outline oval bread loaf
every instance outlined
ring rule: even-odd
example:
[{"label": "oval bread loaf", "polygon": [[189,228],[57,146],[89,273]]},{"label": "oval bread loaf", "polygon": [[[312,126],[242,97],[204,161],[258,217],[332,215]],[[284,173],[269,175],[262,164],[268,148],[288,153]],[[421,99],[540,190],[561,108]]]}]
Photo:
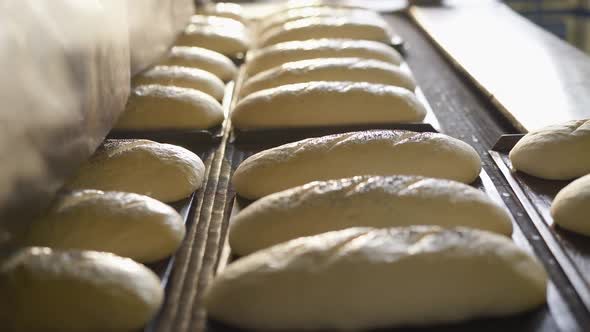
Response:
[{"label": "oval bread loaf", "polygon": [[201,186],[205,175],[205,166],[199,157],[187,149],[174,145],[157,143],[149,140],[107,140],[65,185],[66,189],[74,190],[79,189],[95,189],[107,191],[119,191],[143,194],[164,202],[174,202],[190,195]]},{"label": "oval bread loaf", "polygon": [[325,58],[319,59],[304,60],[286,63],[280,66],[264,71],[253,76],[245,82],[239,92],[240,96],[246,96],[254,92],[283,85],[315,81],[340,81],[361,82],[390,85],[401,87],[414,91],[416,87],[416,83],[411,75],[397,66],[383,61],[357,58]]},{"label": "oval bread loaf", "polygon": [[212,73],[196,68],[173,66],[157,66],[140,74],[133,79],[133,85],[135,86],[156,84],[160,85],[173,86],[194,89],[201,91],[211,96],[217,100],[222,100],[225,88],[223,81]]},{"label": "oval bread loaf", "polygon": [[243,31],[247,30],[246,25],[239,20],[232,18],[220,16],[206,15],[201,15],[197,14],[191,16],[190,20],[190,24],[204,26],[216,26],[229,28],[234,29],[243,30]]},{"label": "oval bread loaf", "polygon": [[551,208],[551,214],[556,224],[568,230],[588,236],[590,236],[590,174],[589,174],[574,181],[562,189],[557,195],[553,201]]},{"label": "oval bread loaf", "polygon": [[176,129],[206,129],[214,127],[222,123],[225,117],[221,103],[211,96],[199,90],[154,84],[150,85],[139,86],[133,89],[128,99],[125,111],[119,118],[115,126],[116,129],[133,130]]},{"label": "oval bread loaf", "polygon": [[318,180],[328,180],[363,175],[419,175],[471,183],[478,177],[481,169],[481,161],[476,151],[467,143],[445,135],[436,133],[420,133],[396,130],[373,130],[375,131],[354,132],[307,139],[287,144],[257,153],[241,163],[233,175],[232,183],[238,194],[245,198],[253,199]]},{"label": "oval bread loaf", "polygon": [[249,52],[247,58],[245,67],[247,75],[251,76],[261,72],[281,65],[285,63],[309,59],[345,57],[349,58],[353,57],[357,58],[381,60],[396,65],[400,65],[402,61],[401,55],[394,49],[382,43],[368,40],[336,39],[309,39],[311,40],[286,42]]},{"label": "oval bread loaf", "polygon": [[158,278],[150,269],[129,259],[106,253],[89,251],[53,251],[48,248],[35,247],[23,249],[12,256],[0,266],[0,292],[2,296],[0,303],[0,320],[7,331],[132,331],[143,327],[157,312],[163,301],[163,291]]},{"label": "oval bread loaf", "polygon": [[224,81],[232,80],[237,74],[238,70],[234,63],[226,56],[218,52],[199,47],[174,46],[170,52],[169,56],[161,61],[161,65],[190,67],[201,69],[212,73]]},{"label": "oval bread loaf", "polygon": [[382,228],[419,225],[435,225],[445,227],[461,226],[485,230],[509,236],[512,232],[511,215],[501,206],[492,200],[484,193],[468,185],[454,181],[413,176],[357,176],[357,177],[326,181],[317,181],[266,196],[254,202],[238,213],[230,222],[229,243],[234,254],[247,255],[255,251],[297,238],[353,227],[369,227]]},{"label": "oval bread loaf", "polygon": [[510,238],[492,233],[465,228],[447,229],[431,226],[384,229],[352,228],[294,240],[263,250],[237,260],[220,273],[206,291],[205,304],[210,317],[234,326],[255,330],[364,330],[376,328],[421,325],[468,320],[480,317],[492,317],[516,314],[538,307],[546,301],[547,276],[541,264],[513,243]]},{"label": "oval bread loaf", "polygon": [[273,28],[261,35],[258,43],[259,47],[266,47],[275,44],[289,41],[328,38],[345,38],[365,40],[371,40],[386,43],[390,42],[391,34],[387,25],[383,22],[361,17],[310,17],[289,22],[281,26]]},{"label": "oval bread loaf", "polygon": [[191,24],[185,29],[183,34],[176,41],[176,45],[200,47],[212,50],[228,56],[235,56],[238,54],[244,53],[248,50],[250,43],[249,38],[245,30],[237,29],[231,26],[207,26]]},{"label": "oval bread loaf", "polygon": [[154,262],[169,256],[175,252],[180,245],[185,235],[185,226],[182,218],[173,208],[150,197],[131,193],[115,192],[104,192],[96,190],[83,190],[60,195],[47,212],[29,226],[25,242],[29,246],[39,246],[57,249],[78,249],[110,252],[123,257],[127,257],[139,262]]},{"label": "oval bread loaf", "polygon": [[310,17],[356,17],[367,18],[379,21],[384,21],[380,15],[373,11],[363,9],[351,8],[342,8],[334,7],[320,6],[318,7],[312,7],[296,8],[280,13],[260,22],[258,29],[258,31],[263,32],[267,31],[285,24],[286,23],[297,20]]},{"label": "oval bread loaf", "polygon": [[230,18],[241,22],[245,24],[248,22],[243,9],[239,4],[224,2],[214,3],[208,2],[204,5],[198,7],[197,13],[205,14],[206,15],[211,15]]},{"label": "oval bread loaf", "polygon": [[510,152],[510,159],[514,168],[518,170],[537,177],[553,180],[565,180],[575,178],[590,173],[590,120],[576,120],[550,126],[530,132],[519,141]]},{"label": "oval bread loaf", "polygon": [[249,128],[292,127],[333,125],[350,125],[401,122],[422,122],[427,112],[424,106],[416,97],[413,92],[406,89],[388,85],[366,83],[362,82],[338,82],[316,81],[281,86],[256,92],[239,101],[231,113],[231,118],[233,126],[240,129]]}]

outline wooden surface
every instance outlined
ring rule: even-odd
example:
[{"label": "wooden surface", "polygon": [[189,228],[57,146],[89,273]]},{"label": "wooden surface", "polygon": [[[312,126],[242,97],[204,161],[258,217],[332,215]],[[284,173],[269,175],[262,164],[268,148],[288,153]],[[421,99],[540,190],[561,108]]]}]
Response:
[{"label": "wooden surface", "polygon": [[501,3],[492,1],[480,1],[485,5],[474,5],[475,2],[459,7],[412,7],[411,12],[414,19],[441,49],[453,60],[453,64],[462,70],[504,114],[519,130],[524,132],[536,128],[573,119],[590,118],[590,59],[585,54],[526,20]]}]

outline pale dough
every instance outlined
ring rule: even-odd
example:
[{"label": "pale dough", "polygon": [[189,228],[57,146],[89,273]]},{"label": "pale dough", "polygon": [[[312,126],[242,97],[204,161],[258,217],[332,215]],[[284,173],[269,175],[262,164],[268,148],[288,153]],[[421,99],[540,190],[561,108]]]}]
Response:
[{"label": "pale dough", "polygon": [[104,192],[96,190],[83,190],[60,195],[45,214],[30,225],[26,237],[25,244],[29,246],[41,246],[59,249],[80,249],[110,252],[123,257],[128,257],[139,262],[155,262],[173,254],[180,245],[185,235],[184,220],[173,208],[150,197],[131,193],[115,192]]},{"label": "pale dough", "polygon": [[5,261],[0,267],[0,292],[2,296],[0,303],[0,319],[3,329],[10,331],[40,332],[45,331],[133,331],[141,328],[156,314],[163,301],[164,291],[157,276],[148,268],[129,259],[102,252],[86,251],[54,251],[48,248],[34,247],[20,250]]},{"label": "pale dough", "polygon": [[213,26],[230,27],[233,29],[237,29],[245,31],[247,28],[245,24],[238,20],[231,18],[219,16],[205,15],[197,15],[199,14],[191,16],[190,20],[190,24],[206,26]]},{"label": "pale dough", "polygon": [[237,29],[232,26],[207,26],[191,24],[185,30],[183,34],[177,39],[176,44],[182,46],[189,46],[200,47],[212,50],[231,57],[246,53],[250,45],[250,39],[246,31],[242,29]]},{"label": "pale dough", "polygon": [[396,65],[400,65],[402,61],[401,55],[393,48],[379,42],[364,40],[340,39],[310,39],[312,40],[285,42],[249,52],[246,61],[246,73],[250,76],[283,64],[289,62],[302,60],[322,58],[351,57],[380,60]]},{"label": "pale dough", "polygon": [[225,2],[215,3],[208,2],[203,6],[199,7],[198,13],[217,16],[230,18],[241,22],[245,24],[248,24],[248,19],[245,17],[243,8],[238,4]]},{"label": "pale dough", "polygon": [[387,85],[358,82],[337,82],[315,81],[310,82],[285,85],[256,92],[240,100],[231,113],[232,124],[237,128],[299,127],[306,126],[341,125],[406,122],[422,122],[427,112],[423,104],[418,100],[413,92],[403,88]]},{"label": "pale dough", "polygon": [[139,74],[133,78],[133,85],[135,86],[155,84],[172,86],[195,89],[203,92],[211,96],[217,100],[222,100],[225,87],[223,81],[215,75],[207,71],[196,68],[173,66],[157,66]]},{"label": "pale dough", "polygon": [[416,83],[413,78],[408,72],[393,64],[378,60],[357,58],[320,58],[286,63],[280,66],[261,72],[250,78],[243,84],[239,92],[240,96],[246,96],[254,92],[289,84],[317,81],[341,81],[362,82],[382,84],[402,87],[414,91],[416,87]]},{"label": "pale dough", "polygon": [[140,86],[133,89],[128,99],[125,111],[119,118],[115,126],[116,129],[135,130],[174,129],[208,129],[221,124],[225,116],[221,105],[218,100],[203,92],[193,89],[153,84]]},{"label": "pale dough", "polygon": [[574,181],[565,187],[558,193],[553,202],[551,208],[551,214],[556,224],[568,230],[588,236],[590,236],[590,174],[589,174]]},{"label": "pale dough", "polygon": [[550,126],[529,132],[518,142],[510,152],[510,159],[514,168],[525,173],[541,178],[553,180],[563,180],[572,179],[590,173],[590,120],[576,120]]},{"label": "pale dough", "polygon": [[158,143],[147,140],[109,140],[104,143],[87,162],[80,167],[76,175],[71,178],[66,184],[66,188],[71,190],[82,189],[91,189],[128,192],[143,194],[164,202],[172,202],[177,201],[188,196],[201,187],[205,174],[205,166],[199,157],[187,149],[174,145]]},{"label": "pale dough", "polygon": [[234,79],[238,72],[235,64],[226,56],[218,52],[199,47],[192,47],[175,46],[171,50],[169,55],[161,61],[161,65],[190,67],[204,70],[212,73],[224,81],[228,81]]},{"label": "pale dough", "polygon": [[385,43],[389,43],[391,38],[391,33],[388,26],[384,22],[378,21],[363,17],[310,17],[289,22],[269,30],[260,36],[258,43],[258,47],[265,47],[282,42],[326,38],[345,38],[376,41]]},{"label": "pale dough", "polygon": [[546,302],[547,274],[537,260],[518,247],[507,237],[488,232],[465,228],[444,229],[432,226],[415,226],[404,228],[377,229],[367,228],[352,228],[294,240],[246,256],[229,265],[210,285],[205,294],[205,305],[210,317],[234,326],[254,330],[342,330],[353,331],[384,327],[419,326],[461,321],[482,317],[493,317],[517,314],[539,307]]},{"label": "pale dough", "polygon": [[512,232],[511,217],[507,210],[492,200],[483,192],[463,183],[447,180],[410,176],[358,176],[351,178],[313,182],[263,197],[239,212],[230,222],[229,242],[233,253],[242,256],[276,244],[300,237],[314,235],[330,231],[362,226],[381,228],[418,225],[436,225],[446,227],[462,226],[485,230],[509,236]]},{"label": "pale dough", "polygon": [[375,12],[362,9],[357,9],[320,6],[318,7],[308,7],[291,9],[268,18],[268,19],[262,21],[258,26],[258,31],[264,32],[295,20],[311,17],[355,17],[370,18],[379,21],[383,21],[382,17]]},{"label": "pale dough", "polygon": [[249,199],[256,199],[266,195],[314,181],[336,179],[361,175],[417,175],[448,179],[468,183],[473,182],[479,175],[481,168],[481,161],[476,151],[467,143],[443,134],[435,133],[421,133],[397,130],[371,130],[373,131],[354,132],[307,139],[283,145],[257,153],[241,163],[233,175],[232,183],[238,194]]}]

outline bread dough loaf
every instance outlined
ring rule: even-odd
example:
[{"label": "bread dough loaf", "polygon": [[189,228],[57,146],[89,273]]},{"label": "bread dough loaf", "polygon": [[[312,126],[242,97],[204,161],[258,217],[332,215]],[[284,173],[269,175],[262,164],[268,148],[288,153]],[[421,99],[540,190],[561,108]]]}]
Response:
[{"label": "bread dough loaf", "polygon": [[556,224],[568,230],[588,236],[590,236],[590,174],[585,176],[574,181],[565,187],[558,193],[553,202],[551,208],[551,214]]},{"label": "bread dough loaf", "polygon": [[255,251],[296,238],[359,226],[381,228],[418,225],[436,225],[446,227],[461,226],[485,230],[509,236],[512,232],[511,216],[504,208],[492,200],[483,192],[463,183],[447,180],[410,176],[357,176],[357,177],[326,181],[317,181],[266,196],[249,205],[235,216],[230,222],[229,242],[234,254],[247,255]]},{"label": "bread dough loaf", "polygon": [[310,39],[312,40],[285,42],[249,52],[246,63],[246,73],[251,76],[263,71],[279,66],[285,63],[310,59],[344,57],[351,57],[380,60],[391,63],[395,65],[400,65],[402,61],[401,55],[393,48],[379,42],[364,40],[338,39]]},{"label": "bread dough loaf", "polygon": [[268,31],[261,35],[258,45],[264,47],[283,42],[299,40],[303,40],[325,38],[345,38],[367,40],[371,40],[385,43],[389,43],[391,39],[391,34],[387,25],[380,21],[376,21],[368,18],[354,17],[311,17],[292,21]]},{"label": "bread dough loaf", "polygon": [[590,120],[576,120],[552,126],[529,132],[519,141],[510,152],[510,159],[514,168],[525,173],[541,178],[555,180],[565,180],[575,178],[590,173]]},{"label": "bread dough loaf", "polygon": [[411,91],[406,89],[387,85],[356,82],[336,82],[316,81],[312,82],[285,85],[256,92],[239,101],[231,113],[232,124],[237,128],[299,127],[306,126],[339,125],[405,122],[421,122],[427,114],[426,109]]},{"label": "bread dough loaf", "polygon": [[492,233],[465,228],[447,229],[437,227],[420,226],[416,227],[386,229],[354,228],[298,239],[263,250],[238,260],[229,266],[217,277],[206,291],[205,304],[211,318],[233,325],[254,330],[364,330],[382,327],[421,325],[468,320],[480,317],[494,317],[520,313],[537,307],[546,302],[547,276],[541,264],[513,243],[510,238]]},{"label": "bread dough loaf", "polygon": [[194,89],[201,91],[211,96],[217,100],[222,100],[225,87],[223,81],[212,73],[200,69],[187,67],[173,66],[156,66],[136,76],[133,80],[134,86],[155,84]]},{"label": "bread dough loaf", "polygon": [[231,18],[239,21],[245,24],[249,23],[246,17],[245,17],[243,8],[239,4],[231,3],[207,3],[203,6],[199,7],[198,13],[223,17]]},{"label": "bread dough loaf", "polygon": [[237,68],[233,62],[227,57],[221,53],[198,47],[189,47],[175,46],[172,49],[168,57],[161,61],[161,65],[191,67],[201,69],[212,73],[224,81],[232,80],[237,74]]},{"label": "bread dough loaf", "polygon": [[258,31],[264,32],[274,28],[279,27],[284,24],[290,22],[300,19],[311,17],[354,17],[369,18],[378,21],[383,21],[382,17],[375,12],[363,9],[342,8],[323,6],[318,6],[316,7],[307,7],[291,9],[277,14],[261,22],[258,27]]},{"label": "bread dough loaf", "polygon": [[181,244],[185,234],[184,220],[173,208],[150,197],[131,193],[115,192],[104,192],[96,190],[83,190],[60,195],[47,212],[29,226],[25,242],[29,246],[40,246],[58,249],[83,249],[109,252],[141,262],[155,262],[173,254]]},{"label": "bread dough loaf", "polygon": [[448,179],[468,183],[473,182],[479,175],[481,168],[481,161],[476,151],[467,143],[439,133],[421,133],[397,130],[374,130],[372,131],[354,132],[307,139],[287,144],[257,153],[241,163],[233,175],[232,183],[238,194],[249,199],[256,199],[266,195],[314,181],[336,179],[361,175],[417,175]]},{"label": "bread dough loaf", "polygon": [[197,15],[199,14],[191,16],[190,20],[190,24],[202,26],[217,26],[246,31],[247,29],[246,25],[239,20],[231,18],[219,16],[203,15]]},{"label": "bread dough loaf", "polygon": [[378,60],[355,58],[322,58],[290,62],[274,68],[267,70],[249,78],[243,85],[240,91],[240,96],[246,96],[254,92],[289,84],[300,83],[314,81],[341,81],[362,82],[382,84],[402,87],[412,91],[416,89],[416,83],[412,77],[408,72],[403,70],[398,66]]},{"label": "bread dough loaf", "polygon": [[250,43],[249,38],[245,30],[236,28],[231,26],[207,26],[190,24],[185,30],[183,34],[177,39],[176,44],[183,46],[194,46],[209,49],[227,56],[235,56],[239,54],[244,54],[248,50]]},{"label": "bread dough loaf", "polygon": [[125,111],[119,118],[115,126],[116,129],[135,130],[174,129],[208,129],[221,124],[224,119],[224,113],[221,104],[213,97],[203,92],[193,89],[159,85],[144,85],[133,89],[127,103]]},{"label": "bread dough loaf", "polygon": [[2,296],[0,303],[0,318],[3,330],[35,332],[48,331],[132,331],[141,328],[156,314],[163,301],[163,290],[158,277],[146,267],[129,259],[102,252],[84,251],[53,251],[48,248],[33,247],[21,250],[5,261],[0,267],[0,292]]},{"label": "bread dough loaf", "polygon": [[205,174],[205,166],[199,157],[187,149],[174,145],[157,143],[149,140],[108,140],[101,146],[89,160],[80,167],[77,174],[66,183],[66,189],[74,190],[79,189],[94,189],[108,191],[119,191],[143,194],[164,202],[172,202],[177,201],[188,196],[201,187]]}]

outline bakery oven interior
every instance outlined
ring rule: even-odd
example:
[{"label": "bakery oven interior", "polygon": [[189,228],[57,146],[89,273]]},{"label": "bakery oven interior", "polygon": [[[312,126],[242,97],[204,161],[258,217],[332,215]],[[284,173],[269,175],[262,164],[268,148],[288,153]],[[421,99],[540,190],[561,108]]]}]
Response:
[{"label": "bakery oven interior", "polygon": [[590,89],[584,79],[590,68],[588,56],[537,27],[498,1],[439,1],[398,7],[397,1],[314,0],[278,2],[209,3],[178,0],[68,2],[70,1],[6,1],[0,19],[0,62],[6,73],[0,78],[1,115],[0,148],[4,156],[0,165],[0,331],[180,331],[296,330],[487,331],[586,331],[590,325],[590,174]]}]

